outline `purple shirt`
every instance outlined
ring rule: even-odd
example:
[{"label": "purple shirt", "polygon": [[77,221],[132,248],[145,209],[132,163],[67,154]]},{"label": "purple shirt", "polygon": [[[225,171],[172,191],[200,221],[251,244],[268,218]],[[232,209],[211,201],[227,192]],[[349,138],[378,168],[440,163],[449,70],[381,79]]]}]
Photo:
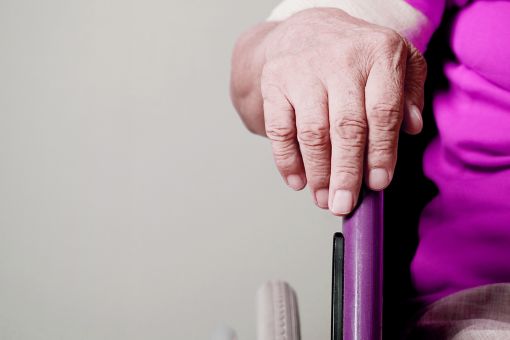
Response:
[{"label": "purple shirt", "polygon": [[[422,213],[419,228],[419,245],[411,267],[414,284],[424,301],[430,302],[463,289],[496,282],[510,282],[510,1],[455,1],[455,5],[461,7],[454,20],[450,40],[456,61],[447,63],[444,69],[450,85],[448,90],[435,94],[433,109],[439,133],[427,149],[424,156],[424,172],[438,187],[439,193],[427,206]],[[445,6],[444,1],[426,0],[408,0],[410,4],[427,16],[434,25],[438,26]]]}]

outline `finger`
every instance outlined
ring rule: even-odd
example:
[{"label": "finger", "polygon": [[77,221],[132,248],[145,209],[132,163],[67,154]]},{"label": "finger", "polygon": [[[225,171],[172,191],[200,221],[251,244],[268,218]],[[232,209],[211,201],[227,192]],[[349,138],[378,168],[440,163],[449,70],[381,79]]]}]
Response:
[{"label": "finger", "polygon": [[363,162],[367,130],[367,123],[365,114],[364,89],[364,83],[360,76],[345,76],[341,79],[337,79],[328,85],[331,152],[331,172],[329,198],[329,207],[334,215],[346,215],[353,209],[359,193],[363,168]]},{"label": "finger", "polygon": [[300,92],[306,91],[306,93],[293,93],[292,98],[298,98],[292,103],[295,109],[296,115],[297,136],[303,161],[308,185],[312,193],[316,205],[324,209],[328,209],[328,201],[329,181],[331,164],[330,160],[331,156],[329,133],[328,100],[326,91],[323,85],[319,82],[315,83],[309,81],[306,86]]},{"label": "finger", "polygon": [[410,134],[418,134],[423,129],[423,123],[422,114],[424,103],[424,87],[427,71],[427,65],[425,60],[421,54],[411,43],[407,42],[408,51],[406,65],[405,88],[405,98],[403,130]]},{"label": "finger", "polygon": [[404,107],[404,115],[402,127],[402,130],[408,134],[413,135],[419,134],[423,128],[423,120],[421,110],[409,100],[406,99]]},{"label": "finger", "polygon": [[368,187],[374,190],[383,190],[390,182],[393,174],[397,156],[397,148],[399,132],[403,117],[404,75],[405,77],[406,47],[404,43],[393,45],[380,57],[376,59],[370,71],[365,90],[365,103],[368,125],[367,157],[366,166],[366,180]]},{"label": "finger", "polygon": [[279,171],[288,186],[295,190],[300,190],[304,188],[306,184],[306,179],[303,165],[296,137],[296,131],[294,111],[292,106],[277,86],[263,85],[262,87],[265,127],[267,137],[271,140],[274,160]]}]

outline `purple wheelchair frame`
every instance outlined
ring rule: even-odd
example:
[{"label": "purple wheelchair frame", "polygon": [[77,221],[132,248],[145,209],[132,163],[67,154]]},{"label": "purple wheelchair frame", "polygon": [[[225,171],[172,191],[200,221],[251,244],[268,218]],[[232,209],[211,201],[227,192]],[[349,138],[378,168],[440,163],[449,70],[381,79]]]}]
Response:
[{"label": "purple wheelchair frame", "polygon": [[363,190],[358,205],[352,214],[344,219],[343,228],[343,233],[335,233],[333,247],[332,319],[331,340],[382,340],[382,300],[383,248],[383,193]]}]

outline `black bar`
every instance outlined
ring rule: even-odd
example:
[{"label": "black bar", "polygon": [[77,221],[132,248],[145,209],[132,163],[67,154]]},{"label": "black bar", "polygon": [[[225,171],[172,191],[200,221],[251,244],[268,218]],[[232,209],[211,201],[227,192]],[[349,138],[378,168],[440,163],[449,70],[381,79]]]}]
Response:
[{"label": "black bar", "polygon": [[344,236],[339,232],[334,234],[333,244],[332,279],[331,323],[331,340],[343,340],[343,296],[344,274]]}]

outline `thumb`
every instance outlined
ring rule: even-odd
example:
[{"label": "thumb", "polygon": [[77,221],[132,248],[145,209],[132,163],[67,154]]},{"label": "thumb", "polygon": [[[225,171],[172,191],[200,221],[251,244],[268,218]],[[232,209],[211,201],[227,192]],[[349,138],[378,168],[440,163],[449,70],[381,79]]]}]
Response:
[{"label": "thumb", "polygon": [[417,134],[421,131],[423,127],[422,112],[424,104],[424,84],[426,79],[427,69],[427,65],[425,60],[421,54],[411,43],[407,42],[408,48],[408,52],[406,69],[405,88],[404,116],[403,125],[403,130],[410,134]]}]

